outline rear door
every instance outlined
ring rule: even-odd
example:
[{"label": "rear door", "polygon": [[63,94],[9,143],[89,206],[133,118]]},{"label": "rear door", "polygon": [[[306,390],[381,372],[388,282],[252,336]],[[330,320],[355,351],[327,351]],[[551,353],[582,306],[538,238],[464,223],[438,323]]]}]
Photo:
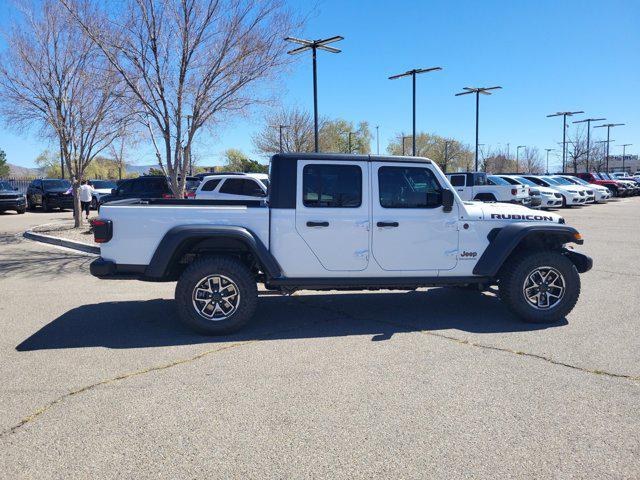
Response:
[{"label": "rear door", "polygon": [[455,188],[462,200],[470,200],[472,197],[472,186],[467,186],[466,184],[467,174],[453,174],[449,176],[450,184]]},{"label": "rear door", "polygon": [[371,169],[372,185],[372,249],[373,257],[381,268],[388,271],[421,271],[430,276],[436,275],[438,270],[450,270],[456,266],[458,249],[458,235],[457,226],[458,212],[455,203],[451,212],[444,212],[442,206],[442,192],[443,188],[430,166],[411,163],[389,164],[374,162]]},{"label": "rear door", "polygon": [[332,161],[308,160],[310,161],[298,161],[296,203],[296,230],[324,268],[330,271],[360,271],[366,269],[369,261],[369,171],[368,162]]}]

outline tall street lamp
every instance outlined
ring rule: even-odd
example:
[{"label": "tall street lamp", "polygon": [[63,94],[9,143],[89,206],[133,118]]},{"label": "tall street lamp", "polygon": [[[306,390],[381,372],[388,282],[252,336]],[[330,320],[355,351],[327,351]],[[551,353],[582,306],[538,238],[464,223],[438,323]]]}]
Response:
[{"label": "tall street lamp", "polygon": [[610,129],[613,127],[625,125],[624,123],[619,123],[617,124],[611,123],[607,124],[605,124],[594,127],[595,128],[601,128],[606,127],[607,129],[606,153],[606,171],[608,174],[609,170],[609,159],[610,141],[611,143],[610,136]]},{"label": "tall street lamp", "polygon": [[556,149],[548,148],[546,150],[545,148],[546,154],[546,173],[548,176],[549,172],[549,152],[553,151]]},{"label": "tall street lamp", "polygon": [[283,154],[283,129],[288,128],[289,128],[289,125],[271,125],[272,128],[277,128],[279,131],[279,152]]},{"label": "tall street lamp", "polygon": [[379,125],[376,125],[376,137],[377,151],[377,155],[379,155]]},{"label": "tall street lamp", "polygon": [[557,112],[553,114],[547,115],[548,119],[549,117],[562,116],[563,118],[563,131],[562,154],[562,172],[564,173],[565,169],[566,149],[566,136],[567,124],[566,120],[567,116],[572,116],[575,114],[580,114],[585,112],[583,111],[575,111],[571,112],[567,111],[565,112]]},{"label": "tall street lamp", "polygon": [[412,149],[412,153],[414,157],[416,154],[416,75],[418,74],[441,70],[443,69],[440,67],[433,67],[425,69],[414,69],[401,74],[395,75],[388,77],[391,81],[392,80],[408,76],[412,76],[413,98],[413,109],[412,132],[413,136]]},{"label": "tall street lamp", "polygon": [[316,52],[318,49],[333,53],[339,53],[342,51],[336,48],[327,46],[327,44],[339,41],[345,38],[341,36],[335,36],[329,38],[311,41],[292,37],[286,37],[285,40],[299,44],[303,45],[302,46],[289,51],[287,53],[292,55],[304,52],[308,50],[312,50],[313,70],[313,85],[314,107],[314,140],[315,152],[319,152],[318,106],[317,103],[317,69]]},{"label": "tall street lamp", "polygon": [[405,156],[405,140],[412,137],[409,136],[402,136],[402,156]]},{"label": "tall street lamp", "polygon": [[625,144],[621,145],[623,149],[622,162],[622,167],[623,173],[625,170],[625,164],[626,148],[627,146],[631,146],[633,144]]},{"label": "tall street lamp", "polygon": [[575,124],[582,123],[587,123],[587,142],[586,163],[586,169],[587,173],[589,170],[590,148],[590,128],[591,122],[600,121],[606,120],[606,118],[590,118],[582,120],[571,122]]},{"label": "tall street lamp", "polygon": [[523,145],[519,145],[518,147],[517,145],[516,162],[516,173],[519,173],[519,151],[521,148],[525,148],[527,147]]},{"label": "tall street lamp", "polygon": [[496,86],[492,87],[465,87],[462,89],[466,91],[455,94],[455,96],[458,96],[475,93],[476,97],[476,123],[475,156],[475,171],[478,171],[478,159],[479,137],[479,94],[487,95],[491,95],[491,91],[490,93],[489,90],[499,89],[503,88],[500,86]]}]

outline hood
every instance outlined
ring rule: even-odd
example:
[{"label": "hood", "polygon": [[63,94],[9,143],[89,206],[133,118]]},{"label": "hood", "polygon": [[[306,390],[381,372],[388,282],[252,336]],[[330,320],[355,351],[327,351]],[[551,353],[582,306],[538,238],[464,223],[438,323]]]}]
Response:
[{"label": "hood", "polygon": [[9,194],[22,195],[22,193],[18,191],[16,191],[12,189],[1,189],[0,187],[0,194],[5,194],[3,195]]},{"label": "hood", "polygon": [[102,188],[98,189],[94,189],[95,192],[102,195],[109,194],[111,194],[112,189],[110,188]]},{"label": "hood", "polygon": [[532,186],[529,188],[534,189],[535,189],[539,191],[544,194],[551,194],[558,193],[554,189],[547,187],[542,186],[538,186],[534,187]]},{"label": "hood", "polygon": [[45,194],[53,194],[66,193],[71,194],[70,189],[68,188],[49,188],[45,189]]},{"label": "hood", "polygon": [[480,220],[502,222],[564,223],[564,219],[559,215],[548,212],[542,212],[528,208],[518,204],[502,203],[463,202],[468,214],[469,220]]}]

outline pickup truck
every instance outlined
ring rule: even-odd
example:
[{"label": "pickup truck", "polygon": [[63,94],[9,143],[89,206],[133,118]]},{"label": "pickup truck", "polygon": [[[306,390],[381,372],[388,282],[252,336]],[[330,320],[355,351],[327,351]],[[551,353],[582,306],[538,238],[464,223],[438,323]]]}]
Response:
[{"label": "pickup truck", "polygon": [[496,185],[489,181],[486,173],[480,172],[462,172],[458,173],[448,173],[447,176],[452,185],[458,193],[462,200],[472,200],[488,202],[500,202],[521,204],[527,206],[531,203],[528,187],[524,185]]},{"label": "pickup truck", "polygon": [[100,244],[101,256],[90,264],[91,274],[101,278],[135,278],[151,281],[177,281],[175,297],[180,319],[191,327],[206,334],[227,334],[240,328],[249,321],[258,306],[258,283],[267,289],[289,295],[299,289],[328,290],[400,289],[411,290],[421,287],[459,286],[482,290],[497,284],[502,301],[523,320],[533,322],[554,322],[566,316],[576,304],[580,291],[580,274],[592,268],[591,258],[565,246],[583,243],[581,235],[557,214],[535,211],[522,206],[497,203],[463,202],[436,164],[426,158],[301,153],[276,155],[271,158],[269,199],[235,201],[223,200],[131,199],[108,203],[101,208],[101,217],[93,221],[95,241]]}]

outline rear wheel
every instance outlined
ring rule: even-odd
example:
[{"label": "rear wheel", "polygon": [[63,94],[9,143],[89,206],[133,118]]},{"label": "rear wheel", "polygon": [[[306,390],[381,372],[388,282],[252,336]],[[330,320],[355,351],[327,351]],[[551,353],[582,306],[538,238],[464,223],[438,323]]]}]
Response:
[{"label": "rear wheel", "polygon": [[98,206],[96,197],[93,197],[91,201],[91,209],[93,210],[97,210]]},{"label": "rear wheel", "polygon": [[577,269],[571,261],[559,252],[551,251],[540,251],[516,258],[505,266],[499,281],[499,289],[501,298],[512,311],[526,322],[539,323],[550,323],[559,321],[569,314],[577,302],[580,292],[580,279]]},{"label": "rear wheel", "polygon": [[26,208],[24,207],[20,208],[19,208],[16,210],[17,214],[24,214],[26,212]]},{"label": "rear wheel", "polygon": [[190,327],[202,333],[210,335],[219,335],[231,333],[243,327],[251,318],[255,311],[257,303],[257,287],[253,276],[247,267],[237,259],[231,257],[213,256],[207,256],[196,260],[183,272],[177,284],[175,296],[181,320]]}]

